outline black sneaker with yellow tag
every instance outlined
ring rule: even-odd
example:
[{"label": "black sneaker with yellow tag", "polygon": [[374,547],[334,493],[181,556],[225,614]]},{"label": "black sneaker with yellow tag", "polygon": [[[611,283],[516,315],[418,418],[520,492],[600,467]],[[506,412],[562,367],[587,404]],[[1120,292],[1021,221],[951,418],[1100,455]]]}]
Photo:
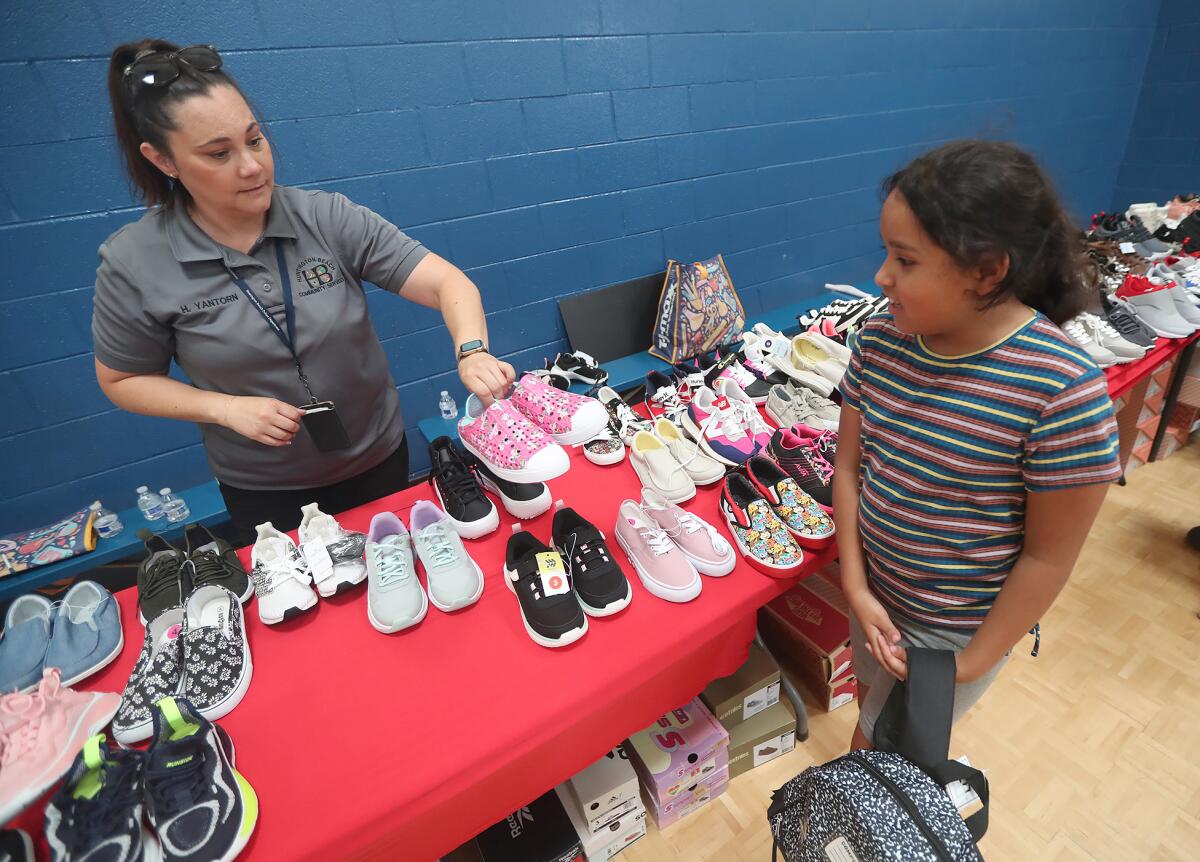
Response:
[{"label": "black sneaker with yellow tag", "polygon": [[504,568],[505,582],[517,598],[526,631],[534,643],[551,648],[564,646],[579,640],[587,632],[588,621],[573,589],[571,579],[561,555],[525,530],[514,534],[508,541]]}]

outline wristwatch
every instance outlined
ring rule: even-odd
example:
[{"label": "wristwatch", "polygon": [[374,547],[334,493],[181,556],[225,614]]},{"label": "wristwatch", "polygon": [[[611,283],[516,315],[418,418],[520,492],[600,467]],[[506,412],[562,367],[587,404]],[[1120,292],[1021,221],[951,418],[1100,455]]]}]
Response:
[{"label": "wristwatch", "polygon": [[458,347],[457,360],[460,362],[468,356],[480,353],[489,353],[488,349],[482,340],[476,339],[464,343]]}]

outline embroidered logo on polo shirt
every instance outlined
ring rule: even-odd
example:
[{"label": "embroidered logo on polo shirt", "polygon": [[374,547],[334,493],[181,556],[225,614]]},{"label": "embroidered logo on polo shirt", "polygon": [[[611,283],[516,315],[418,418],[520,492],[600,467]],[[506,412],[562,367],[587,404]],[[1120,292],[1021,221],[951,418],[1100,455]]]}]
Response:
[{"label": "embroidered logo on polo shirt", "polygon": [[310,257],[300,261],[296,269],[296,277],[302,284],[307,285],[307,289],[300,292],[298,296],[305,297],[344,283],[344,277],[338,273],[336,266],[329,258]]}]

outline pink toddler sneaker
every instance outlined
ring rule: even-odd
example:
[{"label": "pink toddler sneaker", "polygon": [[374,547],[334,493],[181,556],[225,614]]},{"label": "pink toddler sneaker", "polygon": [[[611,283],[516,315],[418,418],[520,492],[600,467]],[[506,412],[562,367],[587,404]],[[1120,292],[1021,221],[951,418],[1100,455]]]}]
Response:
[{"label": "pink toddler sneaker", "polygon": [[472,394],[465,403],[464,416],[459,422],[458,429],[462,445],[501,479],[518,483],[544,482],[562,475],[569,469],[570,461],[565,451],[540,428],[535,425],[508,400],[497,400],[485,409],[479,398]]}]

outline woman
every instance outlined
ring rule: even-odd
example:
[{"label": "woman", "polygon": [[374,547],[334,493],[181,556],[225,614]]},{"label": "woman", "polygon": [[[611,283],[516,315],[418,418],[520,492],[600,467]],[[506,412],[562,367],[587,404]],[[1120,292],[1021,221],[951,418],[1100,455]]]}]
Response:
[{"label": "woman", "polygon": [[[463,273],[375,213],[335,194],[276,186],[271,148],[243,94],[210,46],[183,48],[157,39],[118,46],[111,56],[108,80],[116,133],[128,175],[149,210],[141,219],[118,230],[101,246],[95,291],[93,329],[97,379],[106,396],[125,411],[199,422],[209,460],[241,543],[251,541],[254,525],[269,520],[283,530],[298,526],[302,504],[315,501],[326,511],[339,512],[400,490],[407,484],[408,453],[397,393],[382,346],[369,318],[363,280],[441,312],[457,354],[459,375],[468,390],[488,401],[504,392],[514,379],[514,368],[488,354],[486,322],[478,290]],[[166,375],[173,358],[192,381],[185,384]]]}]

